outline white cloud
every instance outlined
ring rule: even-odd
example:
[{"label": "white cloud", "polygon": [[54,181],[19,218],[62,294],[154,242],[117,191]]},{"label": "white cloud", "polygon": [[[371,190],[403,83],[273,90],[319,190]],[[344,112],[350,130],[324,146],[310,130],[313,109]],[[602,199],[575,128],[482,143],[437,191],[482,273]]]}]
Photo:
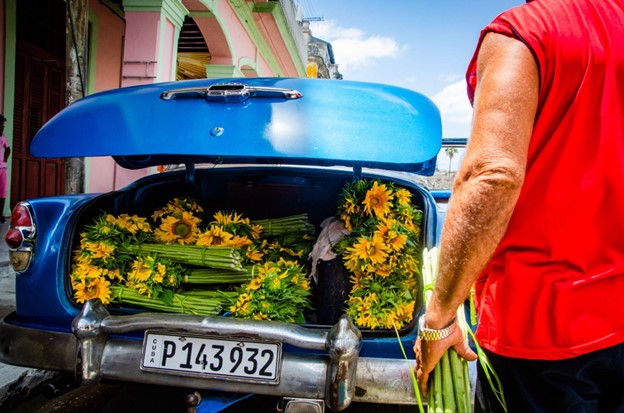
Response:
[{"label": "white cloud", "polygon": [[457,82],[459,80],[464,78],[460,75],[455,73],[444,73],[439,75],[439,78],[442,82],[447,83]]},{"label": "white cloud", "polygon": [[375,60],[379,59],[396,58],[399,54],[402,48],[394,38],[374,35],[369,35],[360,29],[354,28],[346,28],[338,26],[335,21],[327,20],[328,21],[315,22],[311,26],[311,31],[313,36],[331,43],[336,61],[340,68],[340,72],[347,73],[350,69],[355,70],[364,68],[372,64]]},{"label": "white cloud", "polygon": [[431,97],[440,110],[444,129],[443,133],[445,137],[460,138],[468,138],[472,115],[472,108],[468,100],[466,92],[466,84],[464,80],[460,80],[447,86]]}]

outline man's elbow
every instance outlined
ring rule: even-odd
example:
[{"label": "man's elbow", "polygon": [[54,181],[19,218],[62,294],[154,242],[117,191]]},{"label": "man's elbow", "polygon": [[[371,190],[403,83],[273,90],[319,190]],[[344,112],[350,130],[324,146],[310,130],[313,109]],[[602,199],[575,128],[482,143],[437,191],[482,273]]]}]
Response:
[{"label": "man's elbow", "polygon": [[515,193],[519,192],[524,182],[525,176],[525,166],[510,162],[511,163],[484,164],[480,165],[463,175],[458,175],[454,183],[454,190],[459,190],[466,185],[476,185],[480,187],[484,190],[501,191]]}]

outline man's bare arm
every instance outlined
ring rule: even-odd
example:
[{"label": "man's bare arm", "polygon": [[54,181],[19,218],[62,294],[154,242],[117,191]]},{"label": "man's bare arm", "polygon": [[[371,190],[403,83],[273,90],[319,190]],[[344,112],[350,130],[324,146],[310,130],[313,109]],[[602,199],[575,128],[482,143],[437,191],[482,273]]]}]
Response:
[{"label": "man's bare arm", "polygon": [[537,65],[529,49],[518,40],[494,33],[488,33],[480,49],[477,71],[478,82],[474,103],[473,126],[465,157],[454,184],[452,199],[444,226],[441,243],[437,286],[428,309],[426,319],[429,328],[443,328],[454,317],[457,307],[466,299],[471,286],[490,258],[505,232],[523,183],[529,142],[532,132],[537,107],[539,82]]},{"label": "man's bare arm", "polygon": [[[521,41],[489,32],[481,45],[478,63],[478,84],[475,97],[472,129],[465,157],[455,181],[451,202],[443,229],[436,286],[425,316],[427,328],[441,329],[448,326],[455,316],[458,307],[467,297],[472,285],[492,255],[505,232],[523,184],[529,143],[534,123],[538,99],[539,79],[537,66],[529,49]],[[462,333],[456,329],[448,338],[437,341],[424,341],[418,338],[414,347],[417,360],[416,372],[421,391],[426,394],[429,375],[447,349],[453,347],[459,355],[471,361],[477,357],[468,347]]]}]

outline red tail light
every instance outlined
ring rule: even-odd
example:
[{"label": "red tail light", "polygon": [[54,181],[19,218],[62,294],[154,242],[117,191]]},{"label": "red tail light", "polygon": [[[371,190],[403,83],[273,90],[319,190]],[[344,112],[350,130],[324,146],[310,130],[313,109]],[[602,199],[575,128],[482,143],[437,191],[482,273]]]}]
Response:
[{"label": "red tail light", "polygon": [[19,203],[14,208],[11,215],[10,224],[13,226],[33,226],[32,218],[30,212],[25,204]]},{"label": "red tail light", "polygon": [[32,213],[28,203],[20,202],[14,208],[11,214],[10,227],[5,236],[5,240],[9,248],[9,256],[11,264],[16,272],[26,271],[32,259],[35,242],[35,238],[36,232]]},{"label": "red tail light", "polygon": [[9,248],[16,249],[21,246],[22,243],[24,238],[23,239],[22,233],[18,230],[14,228],[10,228],[7,232],[5,236],[5,240]]}]

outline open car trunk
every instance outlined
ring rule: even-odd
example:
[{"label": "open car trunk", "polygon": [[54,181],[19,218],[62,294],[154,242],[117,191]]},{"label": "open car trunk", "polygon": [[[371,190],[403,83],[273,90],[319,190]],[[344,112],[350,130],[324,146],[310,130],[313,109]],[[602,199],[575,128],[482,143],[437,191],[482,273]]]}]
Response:
[{"label": "open car trunk", "polygon": [[[205,229],[216,213],[236,213],[252,222],[304,214],[314,228],[308,232],[308,248],[299,260],[307,279],[314,270],[316,274],[310,281],[310,308],[302,309],[303,319],[290,320],[308,326],[332,326],[344,314],[353,283],[353,272],[346,269],[341,253],[335,258],[309,255],[321,232],[321,223],[331,216],[339,222],[338,204],[344,186],[354,181],[354,172],[344,168],[327,169],[279,166],[236,166],[218,167],[199,167],[191,172],[181,169],[146,177],[122,190],[99,196],[83,208],[74,228],[73,262],[67,273],[66,291],[79,308],[74,289],[76,257],[74,252],[81,249],[81,240],[85,230],[104,214],[115,216],[125,214],[145,217],[156,229],[157,225],[151,218],[155,211],[162,208],[173,199],[192,199],[204,210],[196,216],[203,218]],[[435,214],[431,210],[433,204],[426,192],[413,182],[404,180],[408,175],[383,176],[364,173],[361,179],[371,182],[375,179],[407,189],[411,194],[411,204],[422,213],[417,242],[418,255],[413,262],[420,263],[422,246],[430,242],[435,223]],[[243,292],[246,283],[239,282],[210,284],[181,284],[173,289],[183,295],[186,289],[216,291]],[[412,291],[414,304],[407,321],[399,324],[401,330],[412,330],[414,321],[422,306],[422,281],[419,272],[414,278]],[[107,307],[111,314],[125,314],[155,310],[140,305],[118,301],[113,297]],[[372,326],[360,323],[359,329],[370,336],[394,334],[394,330],[382,325]],[[229,317],[234,316],[227,305],[215,314]],[[196,269],[204,266],[183,264],[184,269]],[[246,265],[263,265],[261,261]],[[180,312],[193,314],[193,309]],[[117,280],[111,279],[111,284],[119,284]],[[270,242],[275,238],[266,235]],[[316,260],[316,270],[311,269]],[[125,272],[131,272],[132,268],[128,267]]]}]

